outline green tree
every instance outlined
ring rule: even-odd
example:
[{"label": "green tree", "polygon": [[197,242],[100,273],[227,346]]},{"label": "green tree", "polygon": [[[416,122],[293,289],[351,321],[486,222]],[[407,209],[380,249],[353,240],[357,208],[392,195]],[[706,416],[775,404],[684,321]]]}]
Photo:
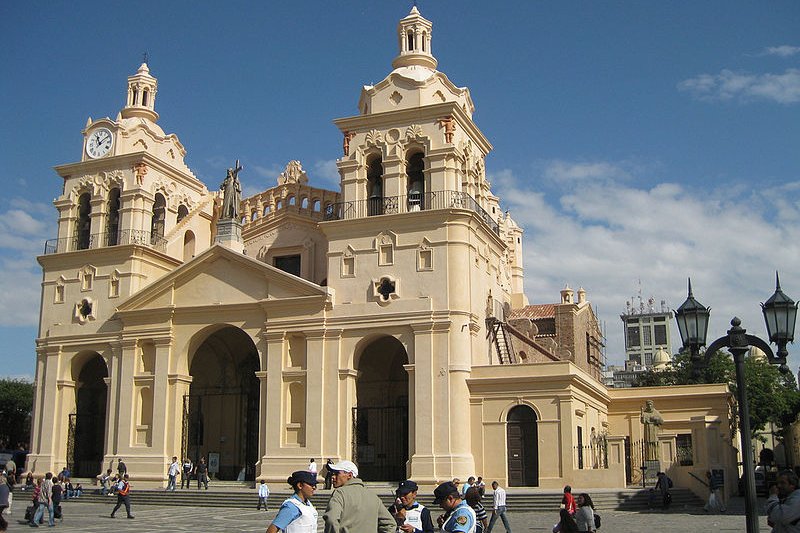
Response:
[{"label": "green tree", "polygon": [[24,380],[4,378],[0,380],[0,446],[7,448],[16,448],[17,444],[22,443],[28,448],[30,440],[30,421],[33,404],[33,384]]},{"label": "green tree", "polygon": [[[750,414],[751,433],[755,436],[757,432],[763,431],[768,423],[772,422],[781,430],[793,421],[800,410],[800,395],[794,375],[790,373],[782,374],[777,367],[764,360],[752,357],[745,357],[745,384],[747,391]],[[683,385],[697,383],[693,375],[690,354],[683,352],[674,357],[672,368],[661,372],[649,370],[641,374],[633,383],[633,387]],[[736,392],[735,368],[732,357],[728,352],[718,351],[711,356],[705,369],[700,378],[700,383],[727,383],[735,398]]]}]

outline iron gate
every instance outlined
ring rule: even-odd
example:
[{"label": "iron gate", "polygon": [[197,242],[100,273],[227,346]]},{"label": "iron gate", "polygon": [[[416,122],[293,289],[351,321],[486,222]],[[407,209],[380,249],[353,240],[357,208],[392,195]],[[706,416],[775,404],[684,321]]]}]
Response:
[{"label": "iron gate", "polygon": [[406,463],[408,459],[408,406],[388,406],[386,407],[356,407],[352,408],[353,428],[353,454],[359,467],[359,477],[366,481],[400,481],[406,479]]},{"label": "iron gate", "polygon": [[105,416],[96,414],[72,413],[69,417],[67,437],[67,466],[73,477],[93,477],[101,473],[104,449],[105,423]]}]

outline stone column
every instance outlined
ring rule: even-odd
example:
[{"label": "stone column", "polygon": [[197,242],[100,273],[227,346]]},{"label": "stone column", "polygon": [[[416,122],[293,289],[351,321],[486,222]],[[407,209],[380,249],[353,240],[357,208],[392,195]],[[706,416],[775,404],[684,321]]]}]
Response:
[{"label": "stone column", "polygon": [[[105,463],[111,468],[111,458],[117,455],[118,451],[118,433],[117,429],[119,424],[118,411],[120,380],[120,374],[124,342],[115,342],[111,344],[109,361],[107,361],[109,377],[104,379],[107,385],[106,431],[105,434]],[[132,343],[135,347],[135,341],[127,341],[127,343]]]},{"label": "stone column", "polygon": [[323,365],[309,364],[310,361],[319,360],[324,360],[325,343],[324,330],[305,331],[306,347],[306,364],[305,387],[306,397],[305,420],[305,445],[310,456],[318,457],[322,452],[323,430],[326,420],[322,417],[323,401]]},{"label": "stone column", "polygon": [[105,199],[101,197],[93,196],[90,202],[91,208],[90,218],[91,220],[91,228],[90,232],[91,238],[90,248],[99,248],[105,246],[105,236],[106,204]]},{"label": "stone column", "polygon": [[169,392],[168,379],[173,341],[172,337],[154,339],[155,351],[153,390],[153,402],[151,451],[155,454],[161,456],[154,459],[161,459],[161,463],[170,460],[173,455],[179,454],[181,446],[176,446],[174,435],[181,426],[182,417],[177,417],[174,411],[169,408]]},{"label": "stone column", "polygon": [[263,471],[264,459],[266,455],[266,431],[268,426],[264,425],[265,416],[268,411],[267,405],[268,377],[268,372],[259,370],[255,374],[259,381],[259,427],[258,458],[255,468],[255,473],[257,480],[267,473]]},{"label": "stone column", "polygon": [[406,365],[412,368],[409,372],[409,402],[411,427],[409,433],[411,441],[409,448],[410,455],[409,476],[414,479],[425,479],[435,481],[434,448],[434,433],[433,376],[434,372],[433,363],[433,324],[429,322],[411,324],[414,335],[414,365]]},{"label": "stone column", "polygon": [[[383,194],[385,198],[396,197],[397,207],[397,212],[405,212],[405,197],[406,193],[405,188],[405,167],[403,159],[394,158],[383,160],[384,171],[383,178]],[[394,212],[389,208],[389,213]]]},{"label": "stone column", "polygon": [[339,392],[340,384],[339,364],[341,353],[341,343],[342,329],[327,329],[325,333],[325,348],[322,359],[323,374],[322,379],[322,414],[324,422],[322,437],[322,458],[341,458],[342,450],[339,446],[339,436],[349,424],[347,424],[347,417],[340,421],[340,413],[343,409]]},{"label": "stone column", "polygon": [[[271,459],[280,459],[282,439],[285,421],[282,398],[283,389],[282,384],[282,373],[285,332],[281,331],[265,331],[261,336],[263,342],[266,346],[266,350],[262,357],[262,370],[266,384],[265,389],[262,381],[262,390],[259,416],[260,420],[259,426],[264,434],[265,444],[264,454],[261,459],[262,463],[262,475],[268,475],[272,478],[278,477],[280,465],[274,464]],[[268,413],[268,406],[272,409],[272,413]]]},{"label": "stone column", "polygon": [[68,379],[63,380],[57,380],[57,389],[56,402],[54,406],[54,410],[57,414],[55,418],[52,433],[53,440],[52,447],[54,456],[51,471],[55,473],[60,470],[63,465],[66,465],[67,460],[68,448],[67,444],[70,424],[70,415],[76,412],[76,382]]},{"label": "stone column", "polygon": [[[134,434],[134,413],[135,397],[134,374],[137,351],[137,341],[133,339],[127,339],[122,342],[121,354],[118,360],[119,364],[114,376],[118,383],[116,390],[117,394],[115,412],[117,423],[115,428],[116,438],[115,455],[124,457],[132,455],[132,445],[135,441]],[[131,464],[126,462],[130,468]]]},{"label": "stone column", "polygon": [[57,381],[59,363],[61,356],[61,346],[37,346],[37,356],[34,403],[31,428],[31,453],[27,459],[27,469],[39,472],[53,471],[56,458],[54,444],[61,441],[66,442],[66,433],[62,435],[55,432],[58,409],[57,398],[58,394]]}]

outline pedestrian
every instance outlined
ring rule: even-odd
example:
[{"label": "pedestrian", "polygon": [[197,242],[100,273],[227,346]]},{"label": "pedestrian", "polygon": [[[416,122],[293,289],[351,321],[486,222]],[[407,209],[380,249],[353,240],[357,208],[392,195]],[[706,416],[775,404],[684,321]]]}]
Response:
[{"label": "pedestrian", "polygon": [[176,487],[176,481],[177,477],[181,470],[181,466],[177,459],[177,456],[173,456],[172,461],[168,468],[168,484],[165,490],[168,491],[175,491]]},{"label": "pedestrian", "polygon": [[53,485],[52,492],[52,499],[54,511],[54,515],[58,515],[57,511],[62,501],[64,488],[62,483],[56,479]]},{"label": "pedestrian", "polygon": [[397,502],[388,509],[394,517],[398,527],[398,531],[404,533],[433,533],[434,529],[432,520],[430,510],[418,502],[416,500],[418,492],[418,486],[413,480],[407,480],[400,483],[398,488],[395,492]]},{"label": "pedestrian", "polygon": [[656,484],[655,489],[660,492],[661,497],[662,501],[662,508],[666,509],[670,505],[672,498],[671,494],[669,490],[673,485],[672,480],[667,476],[665,472],[657,472],[657,480]]},{"label": "pedestrian", "polygon": [[127,467],[122,458],[118,458],[118,465],[117,467],[118,473],[121,479],[127,472]]},{"label": "pedestrian", "polygon": [[318,466],[316,463],[314,458],[311,458],[309,463],[307,467],[307,471],[315,475],[316,476],[318,472]]},{"label": "pedestrian", "polygon": [[325,475],[324,473],[325,484],[324,488],[327,490],[331,489],[332,485],[332,479],[333,475],[332,471],[330,467],[333,463],[332,459],[328,457],[325,467]]},{"label": "pedestrian", "polygon": [[776,484],[770,488],[770,495],[767,500],[765,507],[769,525],[773,528],[772,533],[800,533],[800,493],[797,474],[789,469],[779,473]]},{"label": "pedestrian", "polygon": [[257,510],[260,510],[262,503],[265,511],[268,511],[267,500],[268,502],[269,491],[266,480],[262,479],[258,488],[258,499]]},{"label": "pedestrian", "polygon": [[183,490],[185,484],[186,489],[190,489],[190,484],[191,476],[194,466],[190,458],[186,458],[183,462],[181,474],[181,486]]},{"label": "pedestrian", "polygon": [[567,510],[571,516],[574,516],[577,510],[577,508],[574,497],[571,493],[571,485],[566,485],[563,490],[564,494],[562,498],[561,507],[562,508]]},{"label": "pedestrian", "polygon": [[469,476],[466,482],[461,487],[461,491],[462,499],[464,499],[468,490],[468,489],[472,487],[475,481],[475,477],[473,476]]},{"label": "pedestrian", "polygon": [[100,477],[100,486],[101,484],[100,494],[103,496],[107,495],[109,490],[109,485],[111,481],[112,471],[110,468]]},{"label": "pedestrian", "polygon": [[487,514],[484,507],[480,503],[481,499],[479,489],[475,486],[468,488],[465,498],[468,504],[473,510],[476,516],[476,533],[482,533],[487,527],[488,523],[487,518]]},{"label": "pedestrian", "polygon": [[81,496],[83,491],[82,485],[81,483],[77,483],[74,488],[74,495],[76,498]]},{"label": "pedestrian", "polygon": [[66,477],[65,482],[66,495],[65,499],[75,498],[75,488],[70,479]]},{"label": "pedestrian", "polygon": [[7,531],[8,524],[3,515],[5,511],[9,506],[9,496],[11,493],[7,476],[4,475],[0,475],[0,532]]},{"label": "pedestrian", "polygon": [[498,517],[502,520],[506,532],[511,533],[511,530],[508,519],[506,516],[506,491],[500,487],[497,481],[493,481],[491,485],[493,489],[493,509],[488,528],[485,532],[489,533],[491,532]]},{"label": "pedestrian", "polygon": [[485,489],[486,485],[481,476],[478,476],[475,485],[478,489],[481,497],[482,499],[485,495]]},{"label": "pedestrian", "polygon": [[316,489],[317,483],[316,476],[307,471],[296,471],[287,479],[287,483],[292,487],[294,494],[283,502],[274,520],[267,529],[265,533],[276,533],[280,531],[288,533],[316,533],[317,529],[318,513],[310,500]]},{"label": "pedestrian", "polygon": [[117,511],[120,507],[124,505],[126,510],[127,518],[132,519],[135,517],[131,514],[130,505],[130,490],[129,477],[127,473],[123,474],[121,479],[118,483],[116,488],[117,498],[117,502],[111,513],[111,518],[114,518]]},{"label": "pedestrian", "polygon": [[41,484],[39,493],[36,500],[37,506],[30,525],[38,528],[40,519],[43,519],[44,511],[46,508],[48,512],[48,522],[51,527],[55,526],[53,511],[52,492],[53,487],[52,474],[51,472],[47,472],[44,479]]},{"label": "pedestrian", "polygon": [[200,462],[196,465],[195,469],[195,473],[197,480],[197,488],[199,491],[201,484],[205,486],[205,490],[208,490],[208,467],[204,457],[200,457]]},{"label": "pedestrian", "polygon": [[439,485],[434,491],[434,499],[433,503],[440,506],[446,513],[438,517],[437,522],[441,531],[446,532],[476,533],[476,516],[474,510],[462,498],[458,486],[451,482],[446,482]]},{"label": "pedestrian", "polygon": [[578,495],[576,502],[577,502],[578,509],[575,515],[575,519],[579,531],[583,533],[591,532],[595,532],[594,507],[591,497],[586,493],[582,493]]},{"label": "pedestrian", "polygon": [[358,478],[358,467],[351,461],[344,460],[329,466],[333,471],[333,484],[335,488],[330,498],[325,515],[323,516],[325,533],[378,531],[380,533],[395,533],[397,528],[396,522],[377,495],[366,489],[362,480]]},{"label": "pedestrian", "polygon": [[569,513],[567,509],[562,508],[560,511],[560,519],[558,523],[553,526],[552,533],[577,533],[579,532],[577,524],[571,513]]},{"label": "pedestrian", "polygon": [[707,484],[709,491],[709,497],[704,509],[707,512],[713,511],[726,512],[725,505],[721,495],[721,484],[713,475],[711,471],[706,471]]}]

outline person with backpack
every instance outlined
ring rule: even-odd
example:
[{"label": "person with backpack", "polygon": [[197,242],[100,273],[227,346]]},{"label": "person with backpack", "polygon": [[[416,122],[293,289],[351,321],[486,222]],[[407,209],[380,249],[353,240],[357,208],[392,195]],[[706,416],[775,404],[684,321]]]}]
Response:
[{"label": "person with backpack", "polygon": [[130,490],[129,477],[127,473],[125,473],[117,484],[117,502],[111,513],[110,517],[114,519],[116,511],[124,504],[127,514],[127,518],[132,519],[134,518],[130,510]]},{"label": "person with backpack", "polygon": [[590,496],[586,493],[580,493],[577,498],[576,501],[578,508],[574,518],[580,532],[585,533],[591,533],[596,531],[595,520],[594,505]]}]

